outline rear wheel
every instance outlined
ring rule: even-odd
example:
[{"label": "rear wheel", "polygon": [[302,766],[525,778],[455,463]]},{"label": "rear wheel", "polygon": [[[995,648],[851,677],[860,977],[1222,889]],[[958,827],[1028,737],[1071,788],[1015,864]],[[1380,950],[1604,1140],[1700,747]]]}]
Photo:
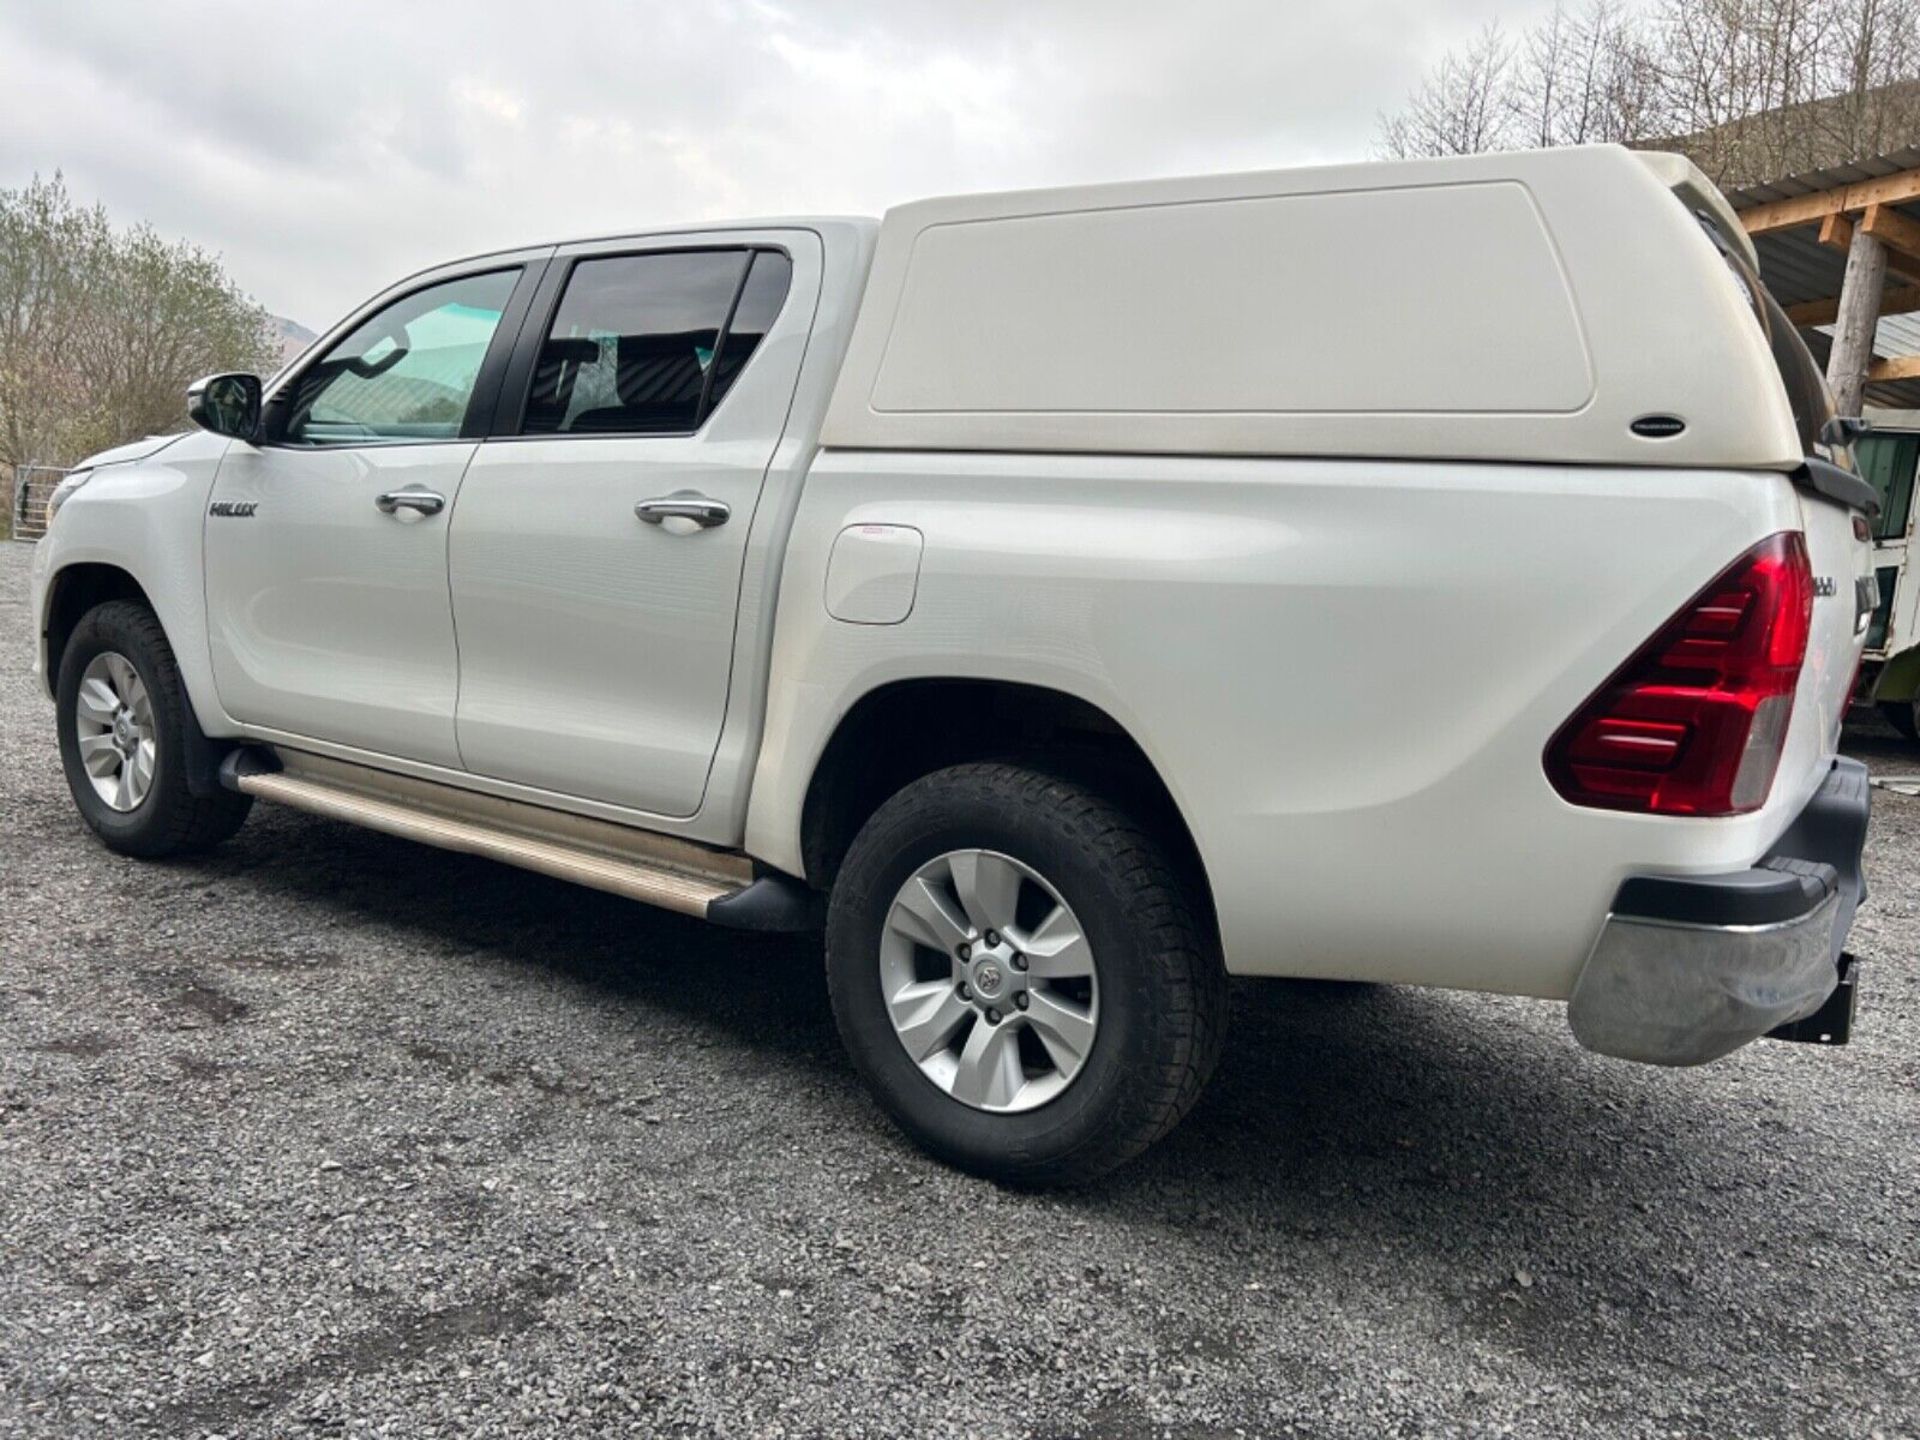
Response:
[{"label": "rear wheel", "polygon": [[124,854],[154,858],[206,848],[237,832],[251,806],[251,798],[222,792],[211,796],[192,795],[186,779],[184,690],[164,632],[151,612],[135,602],[113,601],[95,608],[80,619],[63,651],[56,690],[58,734],[63,766],[74,800],[84,820],[109,848]]},{"label": "rear wheel", "polygon": [[888,1112],[920,1145],[958,1166],[1022,1183],[1062,1183],[1092,1178],[1133,1157],[1170,1129],[1193,1103],[1217,1060],[1225,1026],[1226,983],[1216,946],[1164,845],[1118,805],[1075,783],[1010,764],[955,766],[912,783],[883,805],[858,834],[835,881],[828,922],[828,976],[837,1022],[856,1065]]},{"label": "rear wheel", "polygon": [[1920,699],[1895,701],[1881,701],[1878,707],[1884,718],[1907,740],[1920,740]]}]

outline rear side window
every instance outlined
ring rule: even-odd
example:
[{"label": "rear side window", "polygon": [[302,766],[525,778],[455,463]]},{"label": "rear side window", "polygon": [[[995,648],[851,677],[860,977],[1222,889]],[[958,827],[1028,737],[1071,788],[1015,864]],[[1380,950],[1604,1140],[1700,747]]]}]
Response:
[{"label": "rear side window", "polygon": [[1825,437],[1826,426],[1836,413],[1832,395],[1808,347],[1770,292],[1741,256],[1730,249],[1708,225],[1708,231],[1755,314],[1786,392],[1803,455],[1818,456],[1846,465],[1844,447],[1831,446]]},{"label": "rear side window", "polygon": [[524,434],[682,434],[694,431],[730,388],[777,314],[790,277],[790,264],[782,254],[744,250],[672,252],[588,259],[575,265],[536,361],[522,427]]}]

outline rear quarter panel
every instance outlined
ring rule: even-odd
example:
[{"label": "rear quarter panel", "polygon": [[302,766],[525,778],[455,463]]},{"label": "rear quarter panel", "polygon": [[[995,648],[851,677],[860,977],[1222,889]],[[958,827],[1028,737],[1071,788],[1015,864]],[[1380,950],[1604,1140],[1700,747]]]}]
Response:
[{"label": "rear quarter panel", "polygon": [[[841,717],[868,690],[919,675],[994,678],[1065,690],[1107,711],[1154,761],[1194,833],[1213,886],[1228,966],[1235,973],[1363,978],[1559,997],[1567,995],[1621,877],[1633,869],[1708,872],[1747,865],[1764,853],[1815,784],[1832,736],[1796,715],[1779,781],[1761,812],[1725,821],[1672,820],[1575,809],[1551,791],[1540,758],[1557,727],[1660,623],[1758,538],[1802,525],[1795,493],[1784,477],[1731,472],[1441,463],[825,451],[810,471],[782,577],[766,727],[748,818],[748,848],[774,865],[800,870],[800,813],[813,767]],[[900,625],[854,625],[831,620],[823,602],[827,556],[844,526],[869,523],[914,526],[925,538],[918,593]]]}]

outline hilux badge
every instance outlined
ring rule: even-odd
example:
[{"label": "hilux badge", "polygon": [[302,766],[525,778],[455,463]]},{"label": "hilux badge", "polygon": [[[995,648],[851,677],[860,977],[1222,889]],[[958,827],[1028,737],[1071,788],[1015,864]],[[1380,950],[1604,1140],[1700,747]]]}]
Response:
[{"label": "hilux badge", "polygon": [[254,516],[257,508],[257,502],[244,502],[220,501],[212,504],[209,509],[209,514],[218,517],[247,518]]}]

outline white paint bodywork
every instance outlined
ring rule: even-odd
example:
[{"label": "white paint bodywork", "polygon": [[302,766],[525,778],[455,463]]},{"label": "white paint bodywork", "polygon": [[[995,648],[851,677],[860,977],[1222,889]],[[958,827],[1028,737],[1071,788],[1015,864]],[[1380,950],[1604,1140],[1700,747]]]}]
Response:
[{"label": "white paint bodywork", "polygon": [[911,526],[884,524],[858,524],[845,527],[834,541],[828,562],[824,588],[825,611],[831,619],[854,624],[889,625],[902,623],[911,612],[917,592],[919,570],[924,548],[924,536]]},{"label": "white paint bodywork", "polygon": [[[1802,458],[1785,397],[1744,297],[1686,202],[1713,187],[1679,156],[1655,164],[1615,146],[941,198],[895,208],[884,222],[865,301],[822,437],[830,448],[1290,455],[1789,468]],[[1657,440],[1632,433],[1630,422],[1652,413],[1684,418],[1685,433]]]},{"label": "white paint bodywork", "polygon": [[[202,525],[217,469],[230,441],[196,431],[157,447],[148,442],[91,457],[92,477],[68,502],[33,554],[31,598],[33,632],[38,638],[34,670],[50,694],[56,678],[47,671],[45,637],[50,589],[56,574],[75,566],[97,563],[129,572],[148,597],[169,637],[197,718],[209,734],[232,733],[214,684],[208,649],[202,542]],[[132,449],[138,459],[118,459]]]},{"label": "white paint bodywork", "polygon": [[[769,230],[683,235],[652,243],[662,248],[705,243],[776,245],[794,261],[788,297],[774,325],[709,422],[693,435],[551,435],[485,443],[466,475],[449,536],[451,596],[459,627],[460,690],[457,721],[460,763],[475,774],[684,820],[699,811],[726,715],[743,572],[758,510],[807,351],[823,276],[822,239],[813,231]],[[643,524],[635,503],[685,490],[728,504],[729,522],[710,531]],[[631,252],[629,242],[563,247],[562,256]]]},{"label": "white paint bodywork", "polygon": [[473,440],[383,447],[296,449],[235,444],[221,464],[213,500],[259,507],[243,518],[209,515],[204,526],[209,638],[215,682],[224,710],[241,724],[287,733],[311,734],[396,757],[458,767],[454,709],[461,679],[448,586],[446,516],[378,512],[374,497],[404,488],[431,491],[457,506],[464,474],[478,446]]},{"label": "white paint bodywork", "polygon": [[[1800,497],[1785,477],[1741,472],[1372,462],[826,452],[815,466],[789,547],[768,722],[746,838],[750,851],[788,870],[800,868],[799,809],[817,757],[848,707],[875,688],[929,674],[997,679],[1065,691],[1101,708],[1144,748],[1192,829],[1214,891],[1229,968],[1237,973],[1351,977],[1565,997],[1621,879],[1632,870],[1712,873],[1756,861],[1808,798],[1833,751],[1846,676],[1857,654],[1849,582],[1823,614],[1777,784],[1762,811],[1729,820],[1676,820],[1573,807],[1548,786],[1541,757],[1556,729],[1665,619],[1759,538],[1803,526]],[[912,614],[892,628],[837,624],[816,602],[834,540],[847,524],[909,524],[925,537]]]},{"label": "white paint bodywork", "polygon": [[[1843,510],[1802,497],[1780,471],[1798,458],[1791,417],[1749,311],[1661,168],[1608,150],[925,202],[872,222],[812,220],[663,232],[567,249],[771,241],[796,255],[795,284],[779,325],[701,438],[474,441],[438,524],[458,669],[422,669],[416,731],[317,703],[249,722],[231,708],[250,683],[288,694],[326,688],[261,625],[210,645],[202,544],[223,440],[193,435],[137,462],[103,468],[67,505],[36,556],[35,625],[54,574],[74,562],[117,563],[154,599],[208,735],[265,741],[725,847],[799,873],[806,792],[837,723],[880,686],[923,679],[986,678],[1070,693],[1105,712],[1153,762],[1198,843],[1235,973],[1353,977],[1565,997],[1625,873],[1738,870],[1763,855],[1821,778],[1859,643],[1845,599],[1822,600],[1779,778],[1763,810],[1727,820],[1658,819],[1568,806],[1547,784],[1541,755],[1556,729],[1660,624],[1757,539],[1804,528],[1818,575],[1853,576],[1868,563]],[[1423,297],[1456,332],[1468,312],[1430,285],[1393,283],[1394,324],[1350,341],[1294,279],[1253,278],[1262,309],[1181,318],[1188,278],[1141,273],[1172,247],[1205,242],[1208,267],[1289,244],[1325,282],[1339,257],[1315,226],[1336,211],[1367,216],[1351,264],[1414,263],[1460,226],[1479,236],[1529,302],[1505,333],[1539,347],[1534,366],[1483,354],[1498,335],[1408,339],[1416,364],[1371,353],[1415,324]],[[725,530],[678,538],[632,522],[632,501],[685,483],[738,486]],[[1116,364],[1133,330],[1073,293],[1071,262],[1097,290],[1133,278],[1144,333],[1182,336],[1180,357],[1138,371]],[[1320,409],[1259,410],[1248,350],[1258,344]],[[335,615],[308,617],[315,637],[378,623],[378,585],[354,585]],[[1343,390],[1383,374],[1427,408],[1342,401]],[[1651,410],[1688,418],[1683,437],[1642,441],[1626,424]],[[1410,252],[1388,222],[1401,191],[1428,221]],[[632,710],[584,733],[567,711],[610,701]],[[1451,282],[1496,281],[1464,254],[1449,261]],[[1297,205],[1322,192],[1335,198],[1303,222]],[[311,355],[400,289],[346,318]],[[1062,316],[1085,322],[1077,338],[1048,331]],[[1275,330],[1275,306],[1311,323]],[[1239,410],[1206,406],[1214,381]],[[484,268],[471,260],[404,284]],[[1094,404],[1107,364],[1113,409]],[[1037,236],[1025,267],[1011,235]],[[415,627],[442,623],[423,596]]]}]

